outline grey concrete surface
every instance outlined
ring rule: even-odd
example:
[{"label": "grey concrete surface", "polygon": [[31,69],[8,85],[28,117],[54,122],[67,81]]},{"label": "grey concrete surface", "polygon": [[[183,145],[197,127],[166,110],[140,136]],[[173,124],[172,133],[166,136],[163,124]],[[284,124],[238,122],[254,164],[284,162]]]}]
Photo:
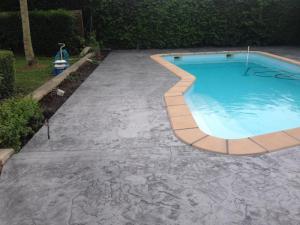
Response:
[{"label": "grey concrete surface", "polygon": [[[51,119],[51,141],[47,140],[45,127],[41,129],[27,145],[5,165],[0,181],[0,225],[191,225],[195,224],[200,225],[300,225],[300,154],[299,147],[260,156],[240,157],[221,155],[197,150],[178,141],[172,132],[163,103],[163,94],[177,81],[176,77],[149,58],[151,54],[168,51],[114,51],[106,59],[58,111]],[[290,47],[262,48],[268,51],[300,60],[300,49]],[[206,51],[215,49],[202,48],[197,50]],[[176,51],[197,51],[189,49]]]}]

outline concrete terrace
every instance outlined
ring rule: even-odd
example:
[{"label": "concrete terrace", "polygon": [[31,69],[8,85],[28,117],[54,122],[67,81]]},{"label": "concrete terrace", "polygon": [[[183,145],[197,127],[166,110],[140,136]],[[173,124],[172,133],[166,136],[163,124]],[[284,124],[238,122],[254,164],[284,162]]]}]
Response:
[{"label": "concrete terrace", "polygon": [[[170,51],[156,51],[114,51],[105,60],[59,110],[51,119],[51,141],[47,140],[46,129],[42,128],[26,146],[5,165],[0,181],[0,225],[189,225],[194,224],[221,225],[300,225],[300,152],[298,147],[259,156],[232,156],[200,151],[181,142],[174,136],[167,115],[163,98],[164,93],[178,81],[177,77],[160,65],[150,59],[150,55]],[[257,49],[300,60],[300,49],[286,47]],[[211,51],[216,49],[201,48],[192,51]],[[192,50],[181,50],[175,52],[184,52]]]}]

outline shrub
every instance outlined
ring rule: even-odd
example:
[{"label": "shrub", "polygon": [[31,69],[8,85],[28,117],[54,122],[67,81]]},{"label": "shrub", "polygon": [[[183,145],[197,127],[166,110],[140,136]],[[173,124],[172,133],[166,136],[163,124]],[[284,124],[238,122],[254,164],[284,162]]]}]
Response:
[{"label": "shrub", "polygon": [[[28,6],[30,10],[41,9],[45,10],[50,9],[64,8],[69,9],[79,9],[83,8],[83,6],[87,5],[89,0],[50,0],[52,1],[46,0],[27,0],[28,2]],[[0,3],[0,11],[18,11],[19,9],[19,0],[1,0]]]},{"label": "shrub", "polygon": [[[46,9],[59,7],[70,9],[83,9],[85,20],[85,27],[89,30],[96,30],[98,41],[102,41],[106,47],[119,48],[176,48],[180,47],[217,46],[256,45],[300,44],[300,0],[137,0],[63,0],[59,1],[39,0],[28,0],[29,6],[31,10],[38,9]],[[0,0],[0,10],[18,10],[18,0]],[[20,34],[11,34],[15,36]]]},{"label": "shrub", "polygon": [[15,79],[14,57],[13,53],[10,51],[0,51],[0,99],[2,99],[8,97],[12,95],[14,91]]},{"label": "shrub", "polygon": [[10,99],[5,101],[1,103],[0,108],[0,148],[6,148],[8,147],[16,149],[14,150],[19,150],[23,142],[28,136],[33,134],[42,124],[43,116],[40,108],[37,102],[31,99],[27,98],[23,99]]},{"label": "shrub", "polygon": [[[29,15],[30,19],[31,32],[33,47],[37,54],[54,54],[58,49],[58,42],[64,42],[70,52],[78,52],[82,44],[82,40],[77,31],[76,17],[71,12],[64,10],[51,10],[47,11],[31,11]],[[19,12],[5,12],[0,14],[0,48],[5,49],[10,49],[19,52],[23,51],[22,31],[21,18]]]},{"label": "shrub", "polygon": [[112,1],[102,0],[92,0],[93,21],[94,27],[97,31],[98,39],[103,40],[104,46],[115,48],[172,48],[187,47],[210,46],[230,46],[253,45],[294,44],[300,44],[300,0],[200,0],[142,0],[138,1],[132,0],[116,0]]}]

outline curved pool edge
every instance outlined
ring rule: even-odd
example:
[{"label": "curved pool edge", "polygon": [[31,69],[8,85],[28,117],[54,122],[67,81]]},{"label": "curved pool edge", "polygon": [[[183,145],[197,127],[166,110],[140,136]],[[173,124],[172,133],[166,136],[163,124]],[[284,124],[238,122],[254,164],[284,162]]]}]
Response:
[{"label": "curved pool edge", "polygon": [[[245,53],[245,51],[224,51],[220,52],[202,52],[182,53],[156,54],[151,56],[152,59],[176,75],[181,79],[164,94],[164,98],[171,126],[176,137],[183,142],[198,149],[218,153],[232,155],[257,155],[276,151],[300,145],[300,127],[293,129],[280,131],[246,138],[236,139],[224,139],[212,136],[207,134],[198,127],[184,99],[184,94],[192,85],[196,79],[193,75],[171,63],[164,59],[163,56],[172,55],[177,56],[184,55],[233,53]],[[300,62],[295,60],[261,51],[251,51],[252,53],[256,53],[281,60],[290,63],[300,65]]]}]

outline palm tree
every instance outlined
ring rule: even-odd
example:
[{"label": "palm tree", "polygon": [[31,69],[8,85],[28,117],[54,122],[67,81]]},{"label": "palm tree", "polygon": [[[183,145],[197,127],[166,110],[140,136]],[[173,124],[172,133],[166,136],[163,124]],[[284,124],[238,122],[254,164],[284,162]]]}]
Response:
[{"label": "palm tree", "polygon": [[28,65],[30,66],[35,64],[36,62],[36,61],[32,45],[30,29],[29,16],[28,9],[28,5],[27,0],[19,0],[20,4],[20,11],[22,23],[23,35],[23,39],[25,55],[26,60]]}]

